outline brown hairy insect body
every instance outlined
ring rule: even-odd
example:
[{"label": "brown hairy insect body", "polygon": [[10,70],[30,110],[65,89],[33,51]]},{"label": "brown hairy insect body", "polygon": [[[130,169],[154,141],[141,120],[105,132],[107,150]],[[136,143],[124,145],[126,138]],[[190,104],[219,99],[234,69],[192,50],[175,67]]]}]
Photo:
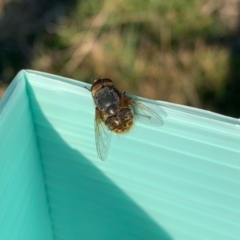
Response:
[{"label": "brown hairy insect body", "polygon": [[96,79],[92,85],[91,90],[94,101],[96,106],[95,115],[95,134],[96,146],[98,154],[101,160],[105,160],[107,156],[110,145],[111,139],[111,133],[121,134],[126,133],[132,128],[134,121],[134,117],[139,117],[147,119],[151,123],[158,125],[163,125],[163,121],[161,117],[155,112],[141,103],[134,100],[118,90],[114,86],[112,80],[108,79]]}]

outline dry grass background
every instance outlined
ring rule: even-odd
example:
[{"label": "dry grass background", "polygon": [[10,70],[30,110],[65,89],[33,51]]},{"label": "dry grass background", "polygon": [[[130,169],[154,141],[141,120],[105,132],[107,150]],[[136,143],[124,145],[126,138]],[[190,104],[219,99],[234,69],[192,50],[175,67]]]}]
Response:
[{"label": "dry grass background", "polygon": [[56,1],[38,0],[34,1],[22,0],[4,0],[0,4],[0,80],[4,88],[21,68],[30,68],[90,82],[99,76],[113,79],[118,87],[130,93],[153,99],[158,99],[197,107],[236,117],[240,115],[238,108],[240,97],[238,93],[240,89],[240,70],[239,23],[239,8],[240,0],[171,0],[167,1],[159,0],[143,0],[89,1],[71,0],[67,2],[62,0]]}]

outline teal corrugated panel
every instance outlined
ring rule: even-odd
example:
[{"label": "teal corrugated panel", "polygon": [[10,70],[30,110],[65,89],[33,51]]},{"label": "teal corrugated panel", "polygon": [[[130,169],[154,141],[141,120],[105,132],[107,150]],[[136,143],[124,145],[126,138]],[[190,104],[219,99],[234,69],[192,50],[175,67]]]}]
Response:
[{"label": "teal corrugated panel", "polygon": [[[0,235],[4,234],[2,239],[53,239],[61,240],[94,239],[162,239],[175,240],[198,239],[239,239],[240,233],[240,120],[197,109],[159,101],[154,101],[135,97],[159,113],[165,123],[161,128],[136,122],[131,132],[123,136],[113,136],[111,147],[107,161],[103,162],[98,157],[95,146],[94,127],[94,105],[90,92],[84,88],[88,84],[48,74],[32,71],[21,71],[11,85],[0,105],[0,203],[0,224]],[[17,90],[21,84],[21,90]]]},{"label": "teal corrugated panel", "polygon": [[21,72],[15,79],[9,88],[1,102],[0,109],[0,240],[40,240],[44,239],[49,240],[53,240],[52,227],[49,214],[49,209],[46,196],[45,184],[43,179],[42,164],[40,160],[39,149],[37,142],[34,124],[26,90],[25,73]]}]

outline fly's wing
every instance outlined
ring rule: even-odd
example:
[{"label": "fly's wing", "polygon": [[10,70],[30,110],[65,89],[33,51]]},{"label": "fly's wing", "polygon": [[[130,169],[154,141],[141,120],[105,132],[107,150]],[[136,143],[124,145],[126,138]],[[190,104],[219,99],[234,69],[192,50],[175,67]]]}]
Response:
[{"label": "fly's wing", "polygon": [[129,97],[127,97],[130,105],[132,106],[136,119],[144,123],[149,123],[157,126],[161,126],[164,125],[163,119],[153,110],[145,105],[137,101],[136,101]]},{"label": "fly's wing", "polygon": [[108,129],[100,117],[98,113],[98,111],[96,108],[95,117],[95,140],[97,152],[99,157],[102,161],[106,160],[108,153],[110,147],[111,139],[112,132],[109,130]]}]

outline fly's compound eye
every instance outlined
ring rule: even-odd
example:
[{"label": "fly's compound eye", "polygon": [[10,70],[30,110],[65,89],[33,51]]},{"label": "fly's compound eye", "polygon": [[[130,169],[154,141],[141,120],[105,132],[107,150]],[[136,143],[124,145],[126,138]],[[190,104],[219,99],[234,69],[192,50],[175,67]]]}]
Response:
[{"label": "fly's compound eye", "polygon": [[92,85],[91,90],[93,97],[96,93],[96,92],[100,90],[101,88],[106,87],[113,86],[113,84],[112,80],[108,79],[95,79],[93,84]]},{"label": "fly's compound eye", "polygon": [[102,83],[102,85],[106,87],[107,86],[113,86],[113,83],[111,79],[100,79]]}]

